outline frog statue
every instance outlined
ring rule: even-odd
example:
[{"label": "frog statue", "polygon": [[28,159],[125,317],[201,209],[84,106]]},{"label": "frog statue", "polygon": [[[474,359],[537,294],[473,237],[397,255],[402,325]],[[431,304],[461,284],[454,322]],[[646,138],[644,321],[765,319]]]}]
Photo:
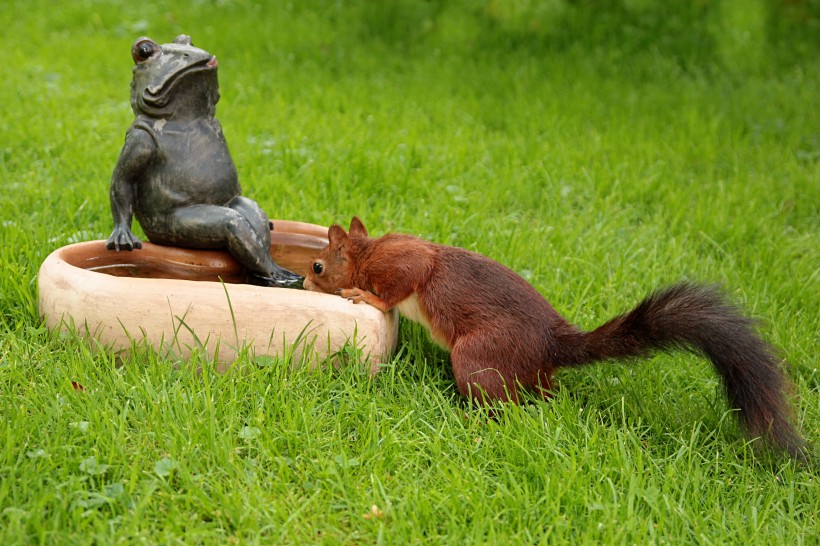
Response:
[{"label": "frog statue", "polygon": [[159,45],[146,37],[137,39],[131,50],[134,63],[131,91],[131,105],[136,117],[126,134],[125,142],[111,179],[110,199],[115,228],[106,243],[107,250],[128,250],[141,249],[141,242],[131,231],[132,216],[135,215],[147,237],[153,243],[200,249],[225,248],[246,269],[248,283],[266,286],[301,287],[302,277],[277,265],[270,256],[270,220],[256,202],[242,195],[236,168],[231,158],[219,121],[214,118],[216,104],[219,98],[216,57],[192,45],[189,35],[180,35],[170,44]]}]

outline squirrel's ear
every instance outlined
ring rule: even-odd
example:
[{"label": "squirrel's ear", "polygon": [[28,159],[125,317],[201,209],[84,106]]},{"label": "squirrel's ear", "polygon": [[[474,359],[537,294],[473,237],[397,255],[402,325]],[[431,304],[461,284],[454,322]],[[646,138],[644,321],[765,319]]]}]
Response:
[{"label": "squirrel's ear", "polygon": [[350,227],[349,231],[351,235],[362,237],[367,237],[368,235],[367,229],[358,217],[354,216],[351,221]]},{"label": "squirrel's ear", "polygon": [[330,246],[340,247],[344,245],[347,241],[347,234],[342,227],[338,224],[333,224],[328,231],[328,237]]}]

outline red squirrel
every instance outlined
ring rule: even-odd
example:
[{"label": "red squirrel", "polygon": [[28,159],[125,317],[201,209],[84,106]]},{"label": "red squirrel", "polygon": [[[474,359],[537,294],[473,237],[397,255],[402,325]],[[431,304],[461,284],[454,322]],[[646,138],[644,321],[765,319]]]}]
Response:
[{"label": "red squirrel", "polygon": [[478,253],[434,243],[409,235],[393,233],[371,239],[360,219],[353,217],[348,234],[338,223],[328,228],[329,245],[315,258],[303,286],[309,290],[340,295],[356,303],[365,302],[385,312],[396,307],[400,314],[423,325],[435,341],[450,351],[454,377],[460,392],[482,404],[498,400],[518,402],[523,388],[549,398],[552,377],[557,368],[578,366],[599,361],[647,356],[655,350],[686,349],[709,357],[723,383],[730,402],[746,432],[803,460],[807,446],[793,425],[785,394],[786,380],[778,365],[774,349],[756,334],[752,323],[713,286],[682,282],[652,293],[634,308],[591,331],[583,331],[566,321],[539,292],[514,271]]}]

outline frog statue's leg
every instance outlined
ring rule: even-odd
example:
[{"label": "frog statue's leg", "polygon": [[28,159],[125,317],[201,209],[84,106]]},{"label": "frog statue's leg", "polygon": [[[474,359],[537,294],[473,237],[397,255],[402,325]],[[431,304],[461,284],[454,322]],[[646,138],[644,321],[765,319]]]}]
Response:
[{"label": "frog statue's leg", "polygon": [[254,200],[241,196],[235,196],[225,206],[198,204],[176,208],[160,219],[156,217],[142,226],[151,240],[157,243],[202,248],[226,248],[232,256],[248,270],[248,283],[267,286],[301,287],[302,277],[281,267],[274,262],[270,254],[270,223],[266,215]]},{"label": "frog statue's leg", "polygon": [[[303,277],[281,267],[273,261],[270,255],[270,231],[273,226],[265,213],[254,200],[238,195],[226,204],[227,207],[236,211],[244,218],[261,241],[262,249],[260,255],[264,264],[263,272],[270,272],[260,277],[249,279],[253,282],[269,286],[271,279],[275,285],[294,287],[302,287]],[[237,255],[231,250],[232,255]],[[253,271],[249,266],[249,271]]]}]

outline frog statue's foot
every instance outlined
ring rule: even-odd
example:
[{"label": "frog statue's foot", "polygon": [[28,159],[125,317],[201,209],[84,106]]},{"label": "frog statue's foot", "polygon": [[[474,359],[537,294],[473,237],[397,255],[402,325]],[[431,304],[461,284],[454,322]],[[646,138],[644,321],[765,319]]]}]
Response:
[{"label": "frog statue's foot", "polygon": [[280,269],[268,275],[257,273],[249,272],[247,276],[247,283],[253,285],[269,287],[294,288],[299,289],[303,288],[304,277],[284,269]]}]

